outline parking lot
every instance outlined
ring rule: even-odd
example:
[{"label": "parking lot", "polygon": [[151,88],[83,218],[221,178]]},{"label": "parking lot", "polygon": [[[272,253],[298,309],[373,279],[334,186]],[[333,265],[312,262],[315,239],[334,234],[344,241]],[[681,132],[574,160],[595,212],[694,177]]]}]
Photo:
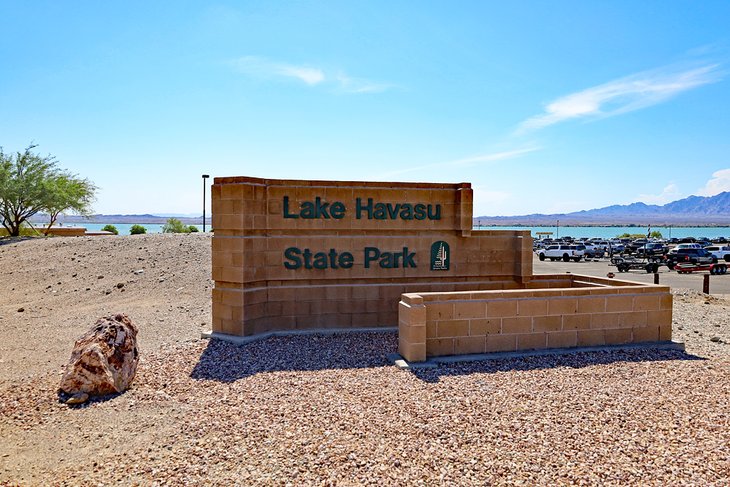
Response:
[{"label": "parking lot", "polygon": [[[533,274],[550,274],[570,272],[570,273],[605,277],[607,273],[613,272],[616,279],[635,281],[643,283],[653,283],[654,275],[642,270],[634,270],[624,273],[619,273],[615,266],[610,266],[610,260],[606,258],[579,262],[547,261],[539,261],[536,254],[533,261]],[[660,284],[669,286],[673,288],[688,288],[702,292],[703,276],[710,273],[706,272],[699,272],[681,275],[674,271],[670,271],[666,266],[661,266],[658,271]],[[730,294],[730,274],[723,275],[710,275],[710,294]]]}]

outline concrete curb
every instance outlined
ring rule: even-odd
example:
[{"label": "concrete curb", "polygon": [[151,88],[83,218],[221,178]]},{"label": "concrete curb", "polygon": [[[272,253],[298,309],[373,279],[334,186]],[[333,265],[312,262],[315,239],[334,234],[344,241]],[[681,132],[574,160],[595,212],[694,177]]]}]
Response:
[{"label": "concrete curb", "polygon": [[243,337],[209,331],[201,332],[201,339],[216,339],[236,344],[245,344],[269,338],[275,336],[323,335],[331,335],[345,333],[362,333],[385,332],[397,332],[399,327],[364,327],[360,328],[332,328],[322,329],[300,330],[278,331]]},{"label": "concrete curb", "polygon": [[667,341],[669,342],[650,342],[634,344],[566,348],[535,350],[513,352],[502,352],[478,354],[471,354],[437,357],[433,357],[423,362],[407,362],[400,354],[394,353],[387,356],[388,360],[399,368],[405,370],[410,370],[435,368],[442,364],[448,364],[477,361],[492,360],[500,360],[529,357],[564,355],[579,353],[607,351],[651,349],[664,350],[674,350],[685,351],[685,344],[681,342]]}]

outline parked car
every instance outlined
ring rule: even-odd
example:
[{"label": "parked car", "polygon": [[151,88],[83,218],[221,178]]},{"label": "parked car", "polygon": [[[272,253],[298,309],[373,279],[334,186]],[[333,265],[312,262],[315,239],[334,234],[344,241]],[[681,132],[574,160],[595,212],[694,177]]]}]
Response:
[{"label": "parked car", "polygon": [[625,249],[625,245],[623,241],[620,239],[617,238],[609,240],[609,247],[608,252],[612,255],[614,254],[623,252]]},{"label": "parked car", "polygon": [[590,239],[590,243],[594,248],[596,252],[601,257],[605,252],[609,251],[611,245],[608,240],[594,239]]},{"label": "parked car", "polygon": [[637,249],[637,254],[644,257],[653,256],[660,256],[666,254],[668,250],[668,247],[661,243],[648,243],[643,246]]},{"label": "parked car", "polygon": [[669,250],[669,254],[676,254],[679,250],[684,249],[700,249],[702,248],[699,244],[695,243],[681,243],[674,247],[673,249]]},{"label": "parked car", "polygon": [[708,251],[719,260],[725,260],[726,262],[730,262],[730,246],[711,245],[704,248]]},{"label": "parked car", "polygon": [[709,238],[705,237],[701,237],[697,239],[696,243],[697,243],[703,247],[703,248],[712,244],[712,243]]},{"label": "parked car", "polygon": [[647,239],[640,238],[640,239],[633,240],[630,244],[626,246],[628,252],[635,253],[638,251],[639,247],[640,248],[648,243]]},{"label": "parked car", "polygon": [[590,243],[586,242],[586,243],[577,244],[576,246],[578,250],[582,250],[584,253],[584,257],[587,258],[593,258],[598,254],[598,250],[592,245]]},{"label": "parked car", "polygon": [[545,249],[538,250],[538,257],[540,261],[544,261],[546,258],[552,261],[561,260],[567,262],[571,260],[578,262],[584,257],[584,250],[578,249],[576,245],[571,245],[562,244],[558,245],[553,245]]},{"label": "parked car", "polygon": [[673,254],[668,254],[667,259],[667,265],[671,270],[679,263],[706,264],[716,263],[718,259],[706,249],[688,248],[677,249],[677,252]]}]

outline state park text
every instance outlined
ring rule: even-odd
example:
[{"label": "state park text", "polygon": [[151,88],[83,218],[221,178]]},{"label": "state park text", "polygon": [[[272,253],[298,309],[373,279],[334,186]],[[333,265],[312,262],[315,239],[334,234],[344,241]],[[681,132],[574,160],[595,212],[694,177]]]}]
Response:
[{"label": "state park text", "polygon": [[[284,253],[285,260],[284,265],[287,269],[294,270],[303,268],[308,269],[351,269],[355,263],[355,256],[349,252],[340,252],[332,248],[327,252],[312,252],[308,247],[303,250],[296,247],[288,247]],[[415,259],[416,253],[409,251],[408,247],[403,247],[401,252],[392,252],[382,251],[376,247],[364,247],[363,252],[363,264],[366,269],[376,265],[382,268],[390,269],[399,268],[417,268]]]}]

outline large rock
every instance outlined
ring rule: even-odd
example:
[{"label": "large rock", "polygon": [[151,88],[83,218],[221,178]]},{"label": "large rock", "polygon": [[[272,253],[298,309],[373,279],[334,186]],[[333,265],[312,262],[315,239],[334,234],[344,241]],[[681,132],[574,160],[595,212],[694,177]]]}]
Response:
[{"label": "large rock", "polygon": [[118,393],[126,390],[134,379],[139,359],[136,338],[138,329],[126,314],[117,314],[113,316],[99,318],[93,328],[76,341],[71,357],[59,387],[59,396],[69,404],[84,402],[88,397]]}]

